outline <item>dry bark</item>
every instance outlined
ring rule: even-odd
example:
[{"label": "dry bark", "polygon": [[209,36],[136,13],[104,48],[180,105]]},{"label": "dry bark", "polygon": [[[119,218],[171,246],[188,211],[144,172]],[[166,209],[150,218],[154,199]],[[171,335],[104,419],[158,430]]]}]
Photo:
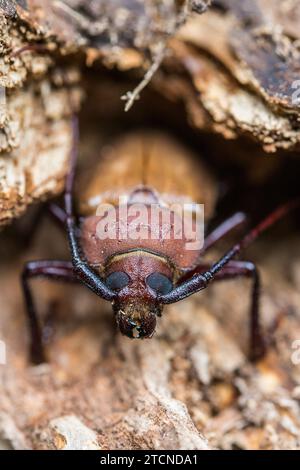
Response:
[{"label": "dry bark", "polygon": [[26,53],[19,55],[14,54],[28,42],[27,36],[33,35],[30,30],[20,26],[11,15],[6,16],[1,14],[0,19],[1,48],[0,55],[0,86],[2,94],[0,111],[0,226],[23,213],[27,206],[31,203],[59,193],[63,187],[68,155],[70,151],[71,141],[71,129],[70,122],[71,108],[78,109],[80,100],[80,91],[77,85],[79,74],[75,67],[71,66],[64,69],[55,69],[53,60],[49,56]]},{"label": "dry bark", "polygon": [[[181,30],[173,46],[175,54],[191,78],[193,86],[200,94],[195,93],[184,79],[174,77],[173,98],[177,96],[184,100],[191,122],[198,128],[217,131],[227,138],[232,139],[242,135],[248,135],[261,143],[265,151],[274,152],[280,149],[292,149],[299,148],[299,102],[295,93],[299,87],[299,74],[300,66],[298,21],[299,7],[296,2],[252,0],[244,2],[219,0],[204,16],[193,16]],[[163,86],[165,79],[158,85]],[[221,13],[218,7],[222,7]]]},{"label": "dry bark", "polygon": [[[7,104],[0,109],[0,164],[2,177],[0,184],[0,224],[6,223],[23,212],[31,202],[60,192],[66,169],[66,161],[70,145],[70,108],[79,109],[80,91],[77,84],[88,94],[89,84],[79,80],[79,69],[86,76],[85,63],[89,68],[93,65],[135,73],[136,83],[148,83],[168,100],[184,102],[190,123],[199,130],[219,133],[232,140],[244,134],[258,141],[266,152],[274,152],[279,149],[297,149],[299,142],[299,102],[293,102],[293,84],[298,78],[300,63],[299,58],[297,21],[298,10],[289,2],[274,2],[249,0],[242,8],[240,2],[217,1],[204,15],[192,14],[191,9],[203,12],[210,1],[186,2],[166,1],[157,6],[156,2],[132,0],[125,4],[126,16],[120,6],[124,5],[121,0],[113,6],[105,1],[92,3],[81,0],[56,1],[34,0],[19,2],[4,0],[1,5],[1,33],[0,86],[5,88]],[[155,72],[164,56],[164,65],[151,82],[151,74],[142,82],[145,71]],[[140,96],[137,89],[135,94],[125,92],[125,98],[131,103]],[[16,56],[17,51],[29,45],[31,49]],[[185,21],[185,26],[174,36],[178,29]],[[47,160],[47,176],[43,169]],[[182,7],[188,5],[188,14]]]}]

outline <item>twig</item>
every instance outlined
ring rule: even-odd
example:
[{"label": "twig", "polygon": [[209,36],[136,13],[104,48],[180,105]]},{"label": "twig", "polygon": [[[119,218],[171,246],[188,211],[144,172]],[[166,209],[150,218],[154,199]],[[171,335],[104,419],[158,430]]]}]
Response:
[{"label": "twig", "polygon": [[125,112],[128,112],[131,108],[134,102],[139,99],[141,93],[149,83],[159,68],[166,54],[166,48],[165,43],[161,43],[159,49],[153,62],[151,66],[147,71],[142,80],[136,88],[132,91],[128,92],[120,98],[125,101],[126,101]]}]

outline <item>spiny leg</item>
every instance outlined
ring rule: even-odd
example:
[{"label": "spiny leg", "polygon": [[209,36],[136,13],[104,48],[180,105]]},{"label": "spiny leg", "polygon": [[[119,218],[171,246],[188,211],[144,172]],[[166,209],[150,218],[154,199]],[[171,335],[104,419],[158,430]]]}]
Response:
[{"label": "spiny leg", "polygon": [[[266,344],[261,327],[260,320],[259,299],[260,301],[260,278],[259,273],[254,263],[247,261],[231,261],[218,273],[217,273],[214,279],[216,281],[222,281],[240,278],[252,278],[251,304],[249,313],[250,319],[249,330],[250,328],[249,343],[249,347],[250,359],[254,361],[259,359],[264,355],[266,348]],[[199,272],[204,272],[210,267],[203,265],[199,267]]]},{"label": "spiny leg", "polygon": [[45,362],[45,357],[42,338],[42,330],[38,319],[34,301],[29,282],[30,279],[40,277],[61,281],[70,282],[79,282],[74,274],[72,263],[65,261],[48,261],[38,261],[28,262],[23,269],[22,278],[22,285],[25,303],[25,308],[30,330],[30,358],[33,363],[38,364]]},{"label": "spiny leg", "polygon": [[265,354],[266,346],[263,333],[261,329],[259,305],[260,295],[260,275],[255,265],[251,262],[235,261],[231,261],[217,276],[217,280],[225,280],[240,277],[248,277],[252,278],[252,288],[250,314],[250,338],[249,345],[250,359],[254,361],[258,360]]}]

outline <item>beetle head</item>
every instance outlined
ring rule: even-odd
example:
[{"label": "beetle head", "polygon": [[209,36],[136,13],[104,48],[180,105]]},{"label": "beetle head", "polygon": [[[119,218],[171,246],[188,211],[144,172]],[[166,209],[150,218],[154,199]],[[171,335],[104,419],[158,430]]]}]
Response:
[{"label": "beetle head", "polygon": [[173,287],[171,280],[173,276],[172,270],[165,259],[161,257],[148,252],[140,251],[135,251],[116,256],[109,264],[106,274],[106,284],[118,294],[113,304],[113,307],[117,323],[122,334],[132,338],[149,338],[153,336],[156,326],[156,320],[157,316],[161,316],[162,306],[159,301],[159,297],[169,292]]}]

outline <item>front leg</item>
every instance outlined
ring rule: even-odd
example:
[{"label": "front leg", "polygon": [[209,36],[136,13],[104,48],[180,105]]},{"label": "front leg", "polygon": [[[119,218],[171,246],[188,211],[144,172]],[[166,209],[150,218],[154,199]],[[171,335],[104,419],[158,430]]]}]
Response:
[{"label": "front leg", "polygon": [[[266,349],[264,336],[260,324],[259,306],[260,284],[260,277],[257,268],[252,262],[242,261],[230,261],[227,265],[223,267],[221,271],[216,274],[214,278],[215,281],[224,281],[244,277],[252,279],[251,303],[250,310],[250,335],[249,346],[250,358],[254,361],[260,359],[264,354]],[[205,273],[210,267],[206,265],[199,265],[196,269],[191,272],[191,275]],[[184,278],[186,281],[188,274]]]},{"label": "front leg", "polygon": [[24,267],[21,280],[25,303],[25,309],[30,331],[30,359],[35,364],[39,364],[45,361],[45,356],[42,338],[42,329],[37,314],[33,297],[29,283],[29,280],[33,278],[42,277],[54,280],[69,282],[78,282],[76,276],[74,275],[72,263],[65,261],[35,261],[33,262],[28,262]]},{"label": "front leg", "polygon": [[259,303],[260,295],[260,275],[254,263],[246,261],[231,261],[217,274],[215,280],[219,281],[239,278],[240,277],[252,278],[252,284],[250,313],[250,336],[249,347],[250,359],[254,361],[259,360],[265,354],[266,348],[265,339],[261,328],[260,319]]}]

